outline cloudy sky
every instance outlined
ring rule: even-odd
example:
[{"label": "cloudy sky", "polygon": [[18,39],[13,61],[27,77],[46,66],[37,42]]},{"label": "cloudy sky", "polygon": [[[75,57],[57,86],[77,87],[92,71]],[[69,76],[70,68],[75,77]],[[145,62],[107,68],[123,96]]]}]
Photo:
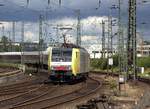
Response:
[{"label": "cloudy sky", "polygon": [[[68,42],[75,42],[76,31],[77,17],[77,10],[80,9],[81,11],[81,16],[82,38],[83,42],[85,45],[89,43],[90,40],[91,43],[100,43],[101,35],[101,24],[100,24],[102,20],[106,20],[109,18],[107,18],[110,12],[112,13],[113,19],[117,19],[118,14],[118,10],[116,9],[110,10],[111,5],[118,5],[118,0],[101,0],[101,4],[98,0],[63,0],[61,1],[61,5],[59,5],[59,0],[50,0],[50,4],[48,4],[48,0],[29,0],[29,4],[27,6],[27,0],[0,0],[0,4],[2,4],[5,6],[0,6],[0,19],[3,24],[4,28],[5,28],[4,32],[8,37],[8,32],[11,38],[12,30],[12,21],[16,21],[16,40],[20,42],[21,36],[21,21],[25,21],[25,41],[38,41],[38,33],[39,25],[38,23],[39,19],[39,15],[42,14],[47,21],[43,24],[43,35],[45,40],[56,40],[60,39],[61,41],[61,35],[67,31],[56,31],[56,25],[70,25],[74,28],[73,29],[67,32]],[[150,11],[149,13],[150,5],[150,0],[145,0],[149,2],[143,3],[141,2],[144,0],[137,0],[137,27],[138,27],[137,31],[143,36],[145,40],[150,40]],[[128,13],[128,0],[121,0],[121,11],[122,21],[124,25],[124,28],[127,29],[127,25],[128,19],[127,21]],[[3,34],[2,29],[2,25],[0,25],[0,34]],[[116,25],[113,30],[114,34],[117,30],[117,26]],[[58,33],[60,37],[55,37]]]}]

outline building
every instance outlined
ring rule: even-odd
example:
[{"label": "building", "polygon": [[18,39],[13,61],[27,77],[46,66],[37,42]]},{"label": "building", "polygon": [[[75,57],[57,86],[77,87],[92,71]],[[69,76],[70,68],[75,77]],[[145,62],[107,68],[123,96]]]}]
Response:
[{"label": "building", "polygon": [[140,57],[146,57],[150,56],[150,45],[145,44],[143,45],[138,45],[137,48],[137,56]]},{"label": "building", "polygon": [[[102,56],[102,46],[100,45],[95,45],[97,44],[93,45],[92,45],[85,47],[89,53],[90,54],[90,58],[101,58]],[[104,53],[105,54],[105,58],[107,58],[107,53],[108,55],[107,49],[107,47]],[[113,48],[113,55],[115,55],[117,51],[115,50],[117,49]],[[109,50],[109,54],[111,54],[111,50]]]},{"label": "building", "polygon": [[137,56],[140,57],[146,57],[150,56],[150,42],[148,41],[144,41],[144,40],[141,34],[139,33],[137,33]]}]

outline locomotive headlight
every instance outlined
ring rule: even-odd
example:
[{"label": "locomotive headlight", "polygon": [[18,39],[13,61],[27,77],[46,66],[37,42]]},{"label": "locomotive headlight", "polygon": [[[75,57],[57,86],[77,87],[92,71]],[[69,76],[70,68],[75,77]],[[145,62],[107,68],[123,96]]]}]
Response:
[{"label": "locomotive headlight", "polygon": [[71,66],[68,66],[68,70],[71,70]]},{"label": "locomotive headlight", "polygon": [[54,70],[54,68],[55,67],[51,66],[51,70]]}]

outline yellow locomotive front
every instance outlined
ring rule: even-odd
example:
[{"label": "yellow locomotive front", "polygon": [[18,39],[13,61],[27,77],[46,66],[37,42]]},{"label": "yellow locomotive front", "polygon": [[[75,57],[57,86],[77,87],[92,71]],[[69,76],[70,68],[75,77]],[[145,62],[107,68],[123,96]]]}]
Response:
[{"label": "yellow locomotive front", "polygon": [[50,74],[49,79],[53,81],[64,82],[68,82],[76,80],[80,78],[84,77],[85,70],[83,70],[84,65],[80,65],[84,62],[82,61],[86,61],[86,59],[82,60],[81,58],[81,54],[83,54],[81,49],[79,48],[52,48],[49,53],[49,58],[48,63]]},{"label": "yellow locomotive front", "polygon": [[70,80],[72,76],[72,48],[52,48],[52,49],[49,55],[49,66],[50,74],[49,79],[53,81],[57,81],[62,82]]}]

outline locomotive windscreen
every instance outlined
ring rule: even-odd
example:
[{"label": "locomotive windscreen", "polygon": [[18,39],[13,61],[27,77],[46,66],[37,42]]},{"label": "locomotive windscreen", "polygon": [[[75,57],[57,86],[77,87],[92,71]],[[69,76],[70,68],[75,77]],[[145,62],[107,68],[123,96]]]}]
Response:
[{"label": "locomotive windscreen", "polygon": [[72,53],[72,49],[68,49],[67,47],[67,49],[63,48],[59,49],[61,48],[53,48],[52,53],[52,61],[55,62],[71,62]]}]

